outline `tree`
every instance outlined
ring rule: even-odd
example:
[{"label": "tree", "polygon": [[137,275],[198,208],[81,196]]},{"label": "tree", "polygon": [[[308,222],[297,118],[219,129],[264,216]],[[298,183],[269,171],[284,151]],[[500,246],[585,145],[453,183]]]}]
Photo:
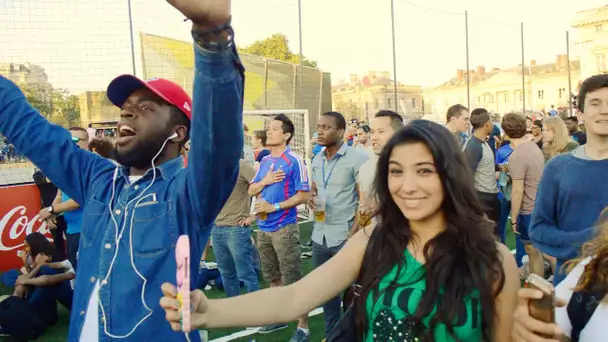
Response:
[{"label": "tree", "polygon": [[25,96],[28,102],[46,118],[51,121],[63,126],[68,126],[80,123],[80,106],[78,96],[72,95],[65,89],[57,88],[53,88],[51,84],[47,83],[35,83],[33,84],[21,84],[19,85]]},{"label": "tree", "polygon": [[25,96],[27,101],[41,114],[48,119],[52,115],[53,109],[53,89],[50,83],[35,83],[33,84],[19,84],[19,86],[23,92]]},{"label": "tree", "polygon": [[[289,40],[284,34],[276,33],[266,39],[259,41],[239,50],[240,52],[255,55],[261,56],[272,59],[298,64],[300,63],[299,55],[293,53],[289,47]],[[304,58],[302,65],[316,68],[318,64],[314,61]]]}]

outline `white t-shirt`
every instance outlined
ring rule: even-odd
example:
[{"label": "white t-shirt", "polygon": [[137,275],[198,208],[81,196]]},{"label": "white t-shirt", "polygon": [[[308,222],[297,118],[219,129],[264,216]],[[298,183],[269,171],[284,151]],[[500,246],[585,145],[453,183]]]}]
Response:
[{"label": "white t-shirt", "polygon": [[96,136],[96,129],[94,128],[87,128],[87,132],[89,136],[89,141],[93,140]]},{"label": "white t-shirt", "polygon": [[[605,326],[608,321],[608,304],[604,299],[596,309],[585,327],[580,334],[579,342],[594,342],[605,341],[608,334]],[[555,294],[557,298],[563,299],[569,302],[573,294],[573,290],[577,285],[586,265],[590,262],[591,258],[587,258],[579,263],[557,287]],[[571,336],[572,326],[567,311],[567,306],[556,308],[556,322],[560,329],[569,337]]]},{"label": "white t-shirt", "polygon": [[98,303],[100,284],[99,286],[99,281],[97,281],[89,299],[88,305],[86,310],[86,314],[79,341],[82,342],[99,342],[99,310]]}]

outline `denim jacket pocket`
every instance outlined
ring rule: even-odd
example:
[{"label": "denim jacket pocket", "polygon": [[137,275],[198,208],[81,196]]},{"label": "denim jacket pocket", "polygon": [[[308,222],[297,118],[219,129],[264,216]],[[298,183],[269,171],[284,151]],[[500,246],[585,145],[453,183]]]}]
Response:
[{"label": "denim jacket pocket", "polygon": [[85,248],[90,247],[94,244],[99,232],[103,230],[100,225],[104,222],[103,218],[108,215],[109,212],[108,205],[93,198],[91,198],[86,203],[84,210],[80,242],[80,246]]},{"label": "denim jacket pocket", "polygon": [[132,229],[133,247],[135,253],[138,257],[149,258],[154,258],[165,253],[175,247],[177,239],[176,229],[172,226],[171,215],[172,209],[170,200],[169,202],[147,203],[143,203],[135,207],[134,212],[133,225]]}]

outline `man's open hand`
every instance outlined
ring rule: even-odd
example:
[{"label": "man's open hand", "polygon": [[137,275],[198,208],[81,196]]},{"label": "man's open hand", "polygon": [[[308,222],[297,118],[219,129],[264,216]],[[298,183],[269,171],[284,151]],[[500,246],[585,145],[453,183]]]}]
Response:
[{"label": "man's open hand", "polygon": [[211,29],[227,22],[231,15],[231,0],[167,0],[167,2],[177,9],[197,26],[204,29]]}]

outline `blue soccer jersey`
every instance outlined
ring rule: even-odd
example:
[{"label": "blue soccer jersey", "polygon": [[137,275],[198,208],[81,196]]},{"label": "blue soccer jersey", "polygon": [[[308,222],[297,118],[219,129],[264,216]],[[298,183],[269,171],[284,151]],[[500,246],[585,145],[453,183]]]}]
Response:
[{"label": "blue soccer jersey", "polygon": [[[292,197],[299,191],[308,192],[310,188],[306,166],[299,156],[297,156],[288,146],[279,158],[269,155],[263,158],[258,171],[252,182],[257,183],[261,181],[270,170],[274,171],[283,170],[286,178],[282,181],[265,187],[258,196],[262,198],[268,203],[273,204],[282,202]],[[297,210],[296,207],[269,213],[266,220],[262,220],[258,219],[258,225],[261,231],[270,232],[276,231],[287,225],[297,223]]]}]

